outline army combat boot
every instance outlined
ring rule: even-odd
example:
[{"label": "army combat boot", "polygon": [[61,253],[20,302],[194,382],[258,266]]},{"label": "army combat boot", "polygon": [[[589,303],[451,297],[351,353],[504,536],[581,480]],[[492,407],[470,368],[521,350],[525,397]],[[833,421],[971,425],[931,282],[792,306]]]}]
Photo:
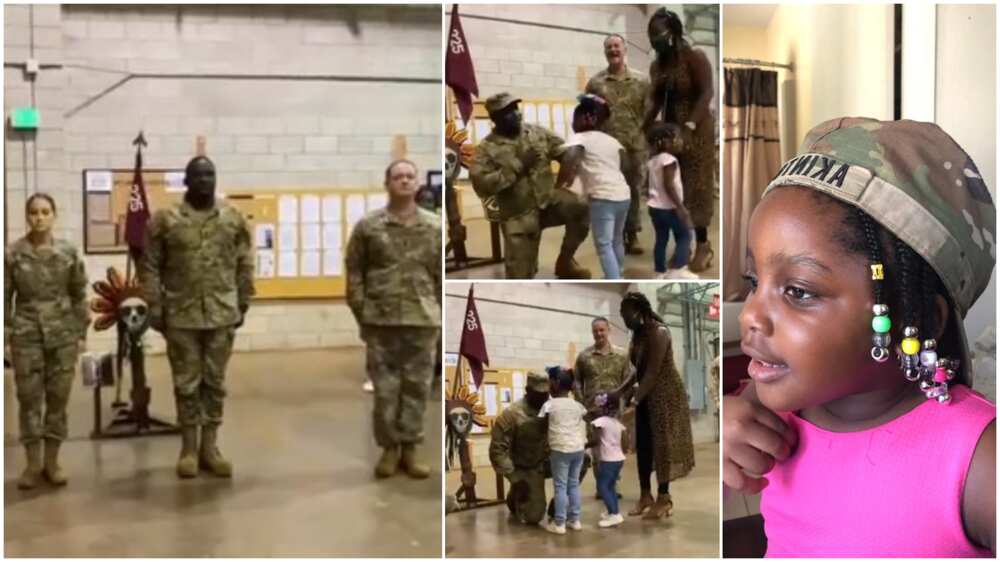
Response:
[{"label": "army combat boot", "polygon": [[214,425],[206,425],[202,427],[201,444],[199,458],[199,468],[206,470],[217,476],[227,478],[232,476],[232,464],[222,456],[217,446],[217,440],[218,426]]},{"label": "army combat boot", "polygon": [[399,445],[392,445],[384,448],[383,452],[375,467],[375,475],[379,478],[387,478],[396,474],[400,461]]},{"label": "army combat boot", "polygon": [[690,271],[697,273],[707,270],[711,266],[714,253],[710,241],[706,240],[705,242],[697,243],[695,251],[688,265]]},{"label": "army combat boot", "polygon": [[181,431],[182,437],[182,449],[176,467],[177,473],[180,478],[192,478],[196,476],[198,471],[198,447],[197,443],[198,439],[198,426],[183,426]]},{"label": "army combat boot", "polygon": [[418,462],[416,458],[416,444],[412,443],[402,444],[402,452],[399,465],[410,477],[420,479],[426,478],[430,475],[430,470],[429,466]]},{"label": "army combat boot", "polygon": [[32,489],[38,486],[41,480],[42,474],[42,446],[41,442],[25,443],[25,449],[27,462],[27,466],[17,481],[18,488],[24,490]]},{"label": "army combat boot", "polygon": [[58,463],[58,455],[61,443],[57,440],[51,439],[46,439],[44,447],[44,463],[43,474],[50,483],[59,486],[65,485],[68,479],[66,474]]},{"label": "army combat boot", "polygon": [[556,262],[555,267],[555,275],[561,279],[591,279],[592,276],[589,270],[580,266],[571,255],[565,253],[561,253]]}]

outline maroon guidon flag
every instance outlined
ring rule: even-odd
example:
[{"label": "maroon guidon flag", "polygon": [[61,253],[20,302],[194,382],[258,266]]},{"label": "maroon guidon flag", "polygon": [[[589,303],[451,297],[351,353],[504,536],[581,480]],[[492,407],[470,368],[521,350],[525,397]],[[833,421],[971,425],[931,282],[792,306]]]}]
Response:
[{"label": "maroon guidon flag", "polygon": [[472,285],[470,286],[465,314],[463,318],[463,328],[460,343],[459,354],[467,359],[477,391],[481,386],[483,377],[483,365],[489,365],[489,360],[486,348],[485,339],[478,313],[475,304]]},{"label": "maroon guidon flag", "polygon": [[451,20],[447,40],[447,47],[445,64],[446,84],[451,87],[455,96],[463,122],[468,123],[473,111],[473,105],[472,96],[479,96],[478,88],[469,47],[462,29],[458,13],[458,4],[452,6]]},{"label": "maroon guidon flag", "polygon": [[125,231],[125,240],[133,258],[138,259],[144,250],[146,224],[150,216],[149,208],[142,173],[142,158],[141,149],[146,143],[141,132],[134,142],[137,147],[134,174],[127,209]]}]

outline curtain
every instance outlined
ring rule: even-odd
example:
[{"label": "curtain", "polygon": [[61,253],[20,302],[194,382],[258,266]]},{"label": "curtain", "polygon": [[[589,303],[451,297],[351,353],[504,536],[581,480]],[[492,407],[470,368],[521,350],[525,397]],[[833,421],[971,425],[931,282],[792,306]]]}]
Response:
[{"label": "curtain", "polygon": [[746,270],[746,253],[749,219],[767,184],[777,173],[780,163],[780,151],[777,97],[777,72],[751,68],[725,68],[724,113],[724,153],[723,192],[725,199],[723,227],[724,250],[723,263],[723,298],[728,301],[741,301],[747,292],[741,277]]}]

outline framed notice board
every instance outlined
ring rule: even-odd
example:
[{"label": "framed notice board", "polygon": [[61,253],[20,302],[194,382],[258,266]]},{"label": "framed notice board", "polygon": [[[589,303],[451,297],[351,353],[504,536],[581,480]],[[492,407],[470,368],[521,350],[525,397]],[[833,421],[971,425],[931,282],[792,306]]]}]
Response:
[{"label": "framed notice board", "polygon": [[[134,174],[134,169],[85,169],[82,174],[83,186],[84,230],[84,254],[124,254],[127,250],[124,237],[125,231],[125,220]],[[142,174],[147,197],[151,211],[171,205],[180,201],[186,189],[183,181],[184,169],[146,169]]]},{"label": "framed notice board", "polygon": [[[254,250],[256,299],[330,298],[345,296],[344,252],[351,228],[369,211],[385,206],[387,197],[383,189],[340,189],[332,188],[284,189],[269,191],[231,191],[224,193],[227,202],[242,212],[247,221]],[[130,169],[88,169],[83,172],[84,192],[84,226],[85,254],[125,254],[127,249],[124,239],[125,219],[134,171]],[[181,201],[186,188],[183,183],[184,170],[143,170],[143,177],[151,213]]]}]

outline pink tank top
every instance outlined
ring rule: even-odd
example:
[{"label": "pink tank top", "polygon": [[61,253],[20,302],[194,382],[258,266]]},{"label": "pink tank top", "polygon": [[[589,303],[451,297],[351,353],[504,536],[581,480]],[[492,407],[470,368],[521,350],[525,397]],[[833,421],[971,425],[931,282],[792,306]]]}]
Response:
[{"label": "pink tank top", "polygon": [[990,552],[971,543],[964,532],[961,511],[962,495],[967,472],[980,435],[996,416],[995,405],[964,386],[952,386],[952,402],[946,405],[930,400],[898,418],[876,428],[850,433],[835,433],[817,427],[793,414],[781,415],[798,432],[799,442],[794,455],[765,475],[770,484],[762,492],[761,507],[768,542],[766,557],[991,557]]}]

